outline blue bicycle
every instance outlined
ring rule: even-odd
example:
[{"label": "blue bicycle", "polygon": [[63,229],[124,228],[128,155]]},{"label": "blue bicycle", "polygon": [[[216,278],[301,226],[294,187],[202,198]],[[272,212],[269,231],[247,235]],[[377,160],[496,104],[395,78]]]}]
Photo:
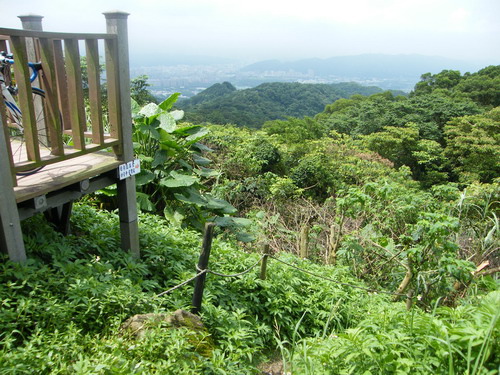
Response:
[{"label": "blue bicycle", "polygon": [[[17,95],[18,90],[16,86],[12,85],[11,76],[11,65],[14,64],[14,56],[1,50],[0,55],[0,84],[3,98],[7,111],[6,116],[9,129],[11,145],[14,162],[16,163],[28,161],[25,149],[24,128],[23,126],[22,113],[15,99]],[[33,99],[33,103],[35,110],[35,118],[38,130],[39,142],[41,149],[45,149],[47,153],[51,153],[48,145],[46,133],[44,109],[44,104],[45,92],[41,89],[36,87],[32,87]],[[32,73],[29,81],[34,82],[37,78],[42,67],[41,63],[31,63],[27,63],[31,69]],[[34,173],[44,167],[39,167],[26,172],[19,172],[18,175],[26,175]]]}]

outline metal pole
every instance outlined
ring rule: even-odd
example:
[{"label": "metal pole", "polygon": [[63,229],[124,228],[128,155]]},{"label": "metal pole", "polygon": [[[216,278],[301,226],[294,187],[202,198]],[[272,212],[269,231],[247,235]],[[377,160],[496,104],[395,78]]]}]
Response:
[{"label": "metal pole", "polygon": [[[216,223],[207,223],[205,226],[205,230],[203,239],[202,248],[200,255],[198,264],[197,271],[207,269],[210,253],[212,243],[213,231]],[[194,314],[199,314],[201,307],[203,295],[205,279],[206,279],[206,273],[202,273],[196,280],[192,302],[192,306],[191,312]]]}]

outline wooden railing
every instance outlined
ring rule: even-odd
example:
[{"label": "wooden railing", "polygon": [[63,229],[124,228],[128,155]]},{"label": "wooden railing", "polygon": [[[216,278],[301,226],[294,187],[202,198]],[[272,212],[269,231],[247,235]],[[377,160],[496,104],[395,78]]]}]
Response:
[{"label": "wooden railing", "polygon": [[[111,147],[118,157],[122,154],[122,117],[120,101],[120,90],[118,36],[114,34],[81,34],[34,31],[0,28],[0,50],[13,53],[15,62],[12,66],[15,80],[18,88],[17,103],[22,113],[22,123],[25,146],[24,156],[21,161],[13,157],[12,146],[8,141],[12,179],[15,187],[17,173]],[[12,132],[8,125],[13,126],[2,96],[0,96],[0,112],[7,140]],[[30,82],[31,71],[28,65],[30,55],[41,61],[42,66],[37,84]],[[40,109],[34,107],[32,85],[40,87],[46,94]],[[81,56],[83,47],[85,50],[88,87],[83,87]],[[104,51],[105,67],[102,73],[100,67],[100,57]],[[103,111],[102,94],[105,89],[107,105]],[[41,126],[36,117],[38,113],[43,113],[44,120]],[[42,144],[48,148],[49,152],[42,151]],[[84,97],[84,90],[88,90],[88,97]],[[72,146],[65,145],[65,141]]]}]

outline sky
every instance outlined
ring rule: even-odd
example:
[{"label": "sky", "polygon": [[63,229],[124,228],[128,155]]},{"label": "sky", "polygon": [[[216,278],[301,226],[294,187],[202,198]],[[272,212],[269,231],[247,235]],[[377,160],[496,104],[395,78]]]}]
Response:
[{"label": "sky", "polygon": [[[43,23],[45,31],[92,32],[105,32],[105,21],[102,12],[118,9],[129,13],[129,43],[131,55],[147,58],[157,56],[165,60],[165,64],[184,56],[203,56],[234,59],[248,63],[267,59],[291,60],[375,53],[392,54],[416,54],[445,57],[489,65],[500,65],[500,0],[266,0],[88,0],[80,1],[58,0],[18,0],[2,6],[1,27],[20,28],[18,15],[31,13],[44,16]],[[0,0],[0,4],[6,4],[8,0]]]}]

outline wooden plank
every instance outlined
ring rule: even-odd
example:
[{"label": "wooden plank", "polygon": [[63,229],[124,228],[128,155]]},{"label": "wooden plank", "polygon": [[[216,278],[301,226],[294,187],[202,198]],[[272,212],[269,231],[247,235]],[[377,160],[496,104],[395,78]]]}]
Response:
[{"label": "wooden plank", "polygon": [[93,39],[116,39],[116,36],[111,34],[89,33],[71,33],[53,32],[39,31],[23,30],[7,28],[0,28],[0,36],[4,36],[8,37],[13,36],[22,37],[43,38],[58,39],[62,40],[67,39],[74,39],[78,40]]},{"label": "wooden plank", "polygon": [[[14,168],[14,164],[12,150],[10,140],[9,131],[7,123],[7,112],[6,114],[7,109],[5,105],[3,95],[0,95],[0,119],[2,122],[2,130],[4,137],[6,141],[5,146],[7,153],[7,159],[9,163],[10,167],[9,175],[10,173],[12,180],[13,187],[17,185],[16,173]],[[2,176],[7,176],[6,171],[2,171]]]},{"label": "wooden plank", "polygon": [[30,75],[26,51],[26,40],[22,37],[12,36],[10,44],[15,57],[16,63],[14,66],[14,73],[18,88],[18,96],[19,104],[22,114],[22,121],[24,137],[26,143],[28,159],[37,162],[40,160],[40,152],[39,150],[37,128],[31,88],[31,83],[29,79]]},{"label": "wooden plank", "polygon": [[102,111],[100,77],[100,69],[98,45],[97,40],[91,39],[86,40],[86,51],[87,63],[89,98],[91,115],[92,137],[93,143],[100,144],[104,143],[103,115]]},{"label": "wooden plank", "polygon": [[[12,181],[10,178],[0,178],[0,246],[1,250],[7,252],[11,260],[21,262],[26,260],[26,255],[25,250],[17,206],[15,200]],[[7,140],[4,135],[4,131],[0,131],[0,173],[4,176],[9,176],[11,167],[9,163],[9,157],[7,154]],[[0,116],[0,127],[3,128],[3,121]]]},{"label": "wooden plank", "polygon": [[84,131],[86,130],[86,120],[83,93],[81,69],[78,41],[75,39],[64,39],[65,50],[67,79],[68,79],[68,93],[73,141],[74,147],[83,150],[85,149]]},{"label": "wooden plank", "polygon": [[[107,84],[108,108],[108,118],[110,129],[110,134],[113,138],[122,139],[121,134],[121,118],[119,85],[118,68],[118,64],[117,45],[116,40],[106,40],[105,43],[106,78]],[[118,154],[116,155],[121,155],[121,148],[114,151]]]},{"label": "wooden plank", "polygon": [[54,58],[54,63],[56,74],[57,88],[59,104],[60,109],[62,118],[62,128],[66,130],[71,130],[71,122],[69,104],[66,72],[63,52],[62,41],[60,40],[53,40]]},{"label": "wooden plank", "polygon": [[[75,149],[69,146],[65,146],[64,156],[59,156],[53,155],[45,149],[41,149],[40,162],[36,163],[27,161],[16,163],[15,168],[15,172],[23,172],[32,170],[38,166],[43,165],[49,165],[60,162],[73,159],[92,152],[97,152],[112,147],[116,146],[120,143],[118,139],[107,138],[102,145],[92,144],[86,145],[86,150],[81,150]],[[22,159],[26,159],[26,151],[23,149],[24,145],[14,140],[11,140],[12,147],[17,149],[20,146],[19,152]],[[109,153],[109,155],[116,156],[113,154]]]},{"label": "wooden plank", "polygon": [[50,147],[52,155],[64,155],[61,125],[61,119],[58,101],[57,88],[56,71],[54,59],[54,51],[52,41],[44,38],[39,40],[41,57],[43,69],[42,79],[45,92],[45,123],[47,128]]},{"label": "wooden plank", "polygon": [[18,176],[18,185],[14,190],[17,203],[42,195],[47,194],[83,180],[88,179],[117,168],[122,162],[118,161],[113,154],[105,152],[80,155],[76,158],[53,164],[47,166],[35,174],[26,176]]}]

